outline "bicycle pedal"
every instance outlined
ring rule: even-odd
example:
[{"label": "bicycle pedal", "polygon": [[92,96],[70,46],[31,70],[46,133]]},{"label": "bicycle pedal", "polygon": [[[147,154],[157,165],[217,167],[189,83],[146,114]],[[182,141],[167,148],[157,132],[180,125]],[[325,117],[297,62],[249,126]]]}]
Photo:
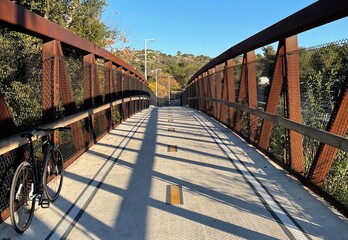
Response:
[{"label": "bicycle pedal", "polygon": [[40,204],[41,207],[44,208],[49,208],[50,202],[48,199],[41,199]]}]

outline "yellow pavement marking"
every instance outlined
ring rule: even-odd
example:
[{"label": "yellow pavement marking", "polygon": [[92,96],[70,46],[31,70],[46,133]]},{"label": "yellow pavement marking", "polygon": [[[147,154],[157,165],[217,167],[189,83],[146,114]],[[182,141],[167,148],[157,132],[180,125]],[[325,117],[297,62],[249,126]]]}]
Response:
[{"label": "yellow pavement marking", "polygon": [[177,152],[177,146],[175,145],[168,145],[168,150],[166,151],[171,152]]},{"label": "yellow pavement marking", "polygon": [[183,204],[182,195],[182,190],[181,186],[177,185],[168,185],[167,188],[167,204],[172,205],[179,205]]}]

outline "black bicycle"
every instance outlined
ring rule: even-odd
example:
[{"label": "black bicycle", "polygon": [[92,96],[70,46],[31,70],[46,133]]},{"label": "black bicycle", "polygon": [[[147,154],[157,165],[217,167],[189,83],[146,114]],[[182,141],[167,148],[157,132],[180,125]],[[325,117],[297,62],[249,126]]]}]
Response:
[{"label": "black bicycle", "polygon": [[[57,128],[37,128],[31,131],[21,134],[21,138],[27,138],[29,147],[29,157],[18,166],[14,175],[12,182],[10,194],[10,216],[12,224],[16,232],[23,233],[29,226],[32,220],[34,213],[35,203],[38,199],[38,204],[43,208],[49,207],[49,204],[57,199],[61,190],[63,179],[64,165],[63,157],[59,149],[55,145],[52,136],[54,131],[63,131],[70,130],[70,127],[59,127]],[[45,133],[40,144],[34,148],[33,141],[34,134],[39,131],[44,131]],[[35,153],[39,152],[42,148],[43,157],[35,157]]]}]

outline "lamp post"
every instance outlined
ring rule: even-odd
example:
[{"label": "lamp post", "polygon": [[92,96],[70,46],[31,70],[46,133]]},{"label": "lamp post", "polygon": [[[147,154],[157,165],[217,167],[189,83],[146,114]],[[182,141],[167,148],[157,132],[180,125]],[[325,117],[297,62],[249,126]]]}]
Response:
[{"label": "lamp post", "polygon": [[145,39],[144,42],[145,47],[144,45],[144,50],[145,54],[144,52],[145,62],[145,80],[147,80],[147,41],[152,42],[156,41],[154,40],[156,39]]},{"label": "lamp post", "polygon": [[171,99],[170,92],[170,88],[171,84],[170,83],[170,78],[173,76],[169,76],[168,79],[168,93],[169,91],[168,97],[168,101],[169,99],[168,103],[170,106],[170,97]]},{"label": "lamp post", "polygon": [[161,71],[163,69],[155,69],[156,83],[156,101],[158,101],[158,79],[157,81],[158,77],[158,71]]}]

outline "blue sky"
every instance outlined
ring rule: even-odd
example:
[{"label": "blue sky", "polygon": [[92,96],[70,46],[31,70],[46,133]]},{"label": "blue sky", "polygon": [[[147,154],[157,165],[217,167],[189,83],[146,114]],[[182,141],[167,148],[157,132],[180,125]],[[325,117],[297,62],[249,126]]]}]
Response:
[{"label": "blue sky", "polygon": [[[154,38],[156,42],[147,42],[147,48],[157,50],[169,54],[176,55],[177,51],[197,55],[203,54],[214,58],[229,48],[262,30],[290,15],[315,2],[314,0],[218,0],[210,1],[198,0],[108,0],[108,5],[103,15],[104,22],[111,26],[115,26],[125,33],[130,41],[130,47],[136,49],[144,49],[144,39]],[[345,19],[335,22],[299,35],[299,46],[313,46],[346,38],[348,37],[348,21],[346,17]],[[116,45],[120,47],[125,45]]]}]

